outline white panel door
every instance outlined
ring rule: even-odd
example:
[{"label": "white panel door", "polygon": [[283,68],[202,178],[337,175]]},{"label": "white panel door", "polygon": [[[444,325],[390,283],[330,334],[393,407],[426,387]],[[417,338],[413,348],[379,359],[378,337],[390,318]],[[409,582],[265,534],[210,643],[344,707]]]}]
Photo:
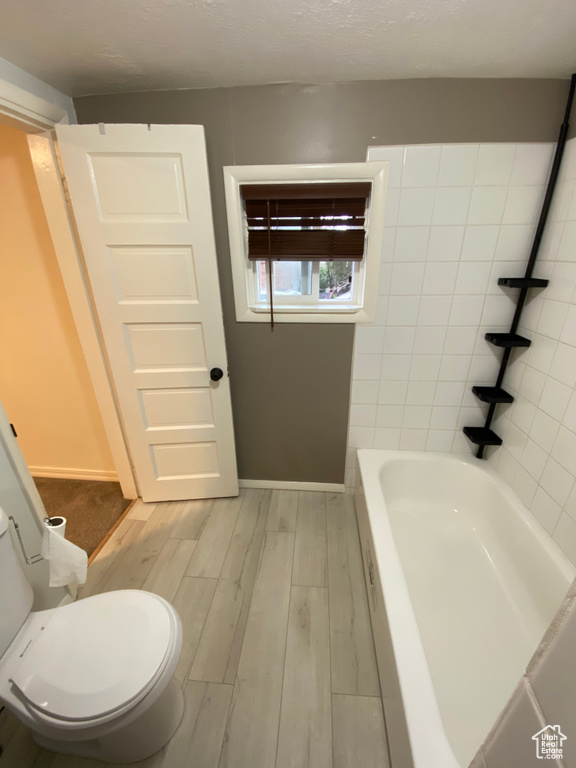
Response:
[{"label": "white panel door", "polygon": [[[129,125],[64,125],[56,127],[59,148],[124,428],[142,498],[147,502],[237,495],[238,488],[231,405],[203,128],[199,126]],[[225,374],[218,382],[211,379],[211,370],[218,368]]]}]

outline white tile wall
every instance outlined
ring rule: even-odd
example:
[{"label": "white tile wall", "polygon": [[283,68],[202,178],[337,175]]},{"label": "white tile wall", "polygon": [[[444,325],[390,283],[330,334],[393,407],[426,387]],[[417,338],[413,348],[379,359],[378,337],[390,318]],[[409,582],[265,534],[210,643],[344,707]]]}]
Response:
[{"label": "white tile wall", "polygon": [[[524,275],[554,148],[552,144],[489,144],[370,148],[368,159],[390,161],[390,183],[376,324],[357,327],[354,362],[346,485],[354,486],[355,447],[368,447],[463,452],[476,452],[461,431],[464,425],[483,425],[487,408],[470,393],[473,383],[494,384],[502,353],[483,340],[486,330],[508,331],[515,307],[515,291],[497,286],[498,277]],[[548,289],[532,292],[525,308],[520,332],[534,341],[528,350],[514,352],[504,385],[516,397],[512,406],[499,406],[494,428],[504,440],[503,448],[487,450],[486,455],[535,516],[576,564],[576,141],[568,143],[535,275],[551,279]]]},{"label": "white tile wall", "polygon": [[[515,354],[514,377],[506,379],[505,386],[516,397],[513,404],[500,410],[499,434],[505,440],[501,449],[490,449],[489,460],[522,498],[526,505],[576,565],[576,248],[576,140],[572,139],[567,145],[547,227],[534,274],[551,280],[547,289],[534,293],[521,322],[520,333],[532,339],[532,346],[526,352]],[[518,166],[517,177],[534,180],[527,166],[526,151],[523,147],[523,171]],[[534,163],[543,169],[545,161],[534,156]]]},{"label": "white tile wall", "polygon": [[[376,324],[356,327],[349,447],[415,448],[436,451],[473,451],[460,429],[463,425],[482,425],[486,409],[469,393],[473,383],[492,382],[498,370],[498,354],[482,339],[486,330],[507,329],[515,309],[510,297],[496,285],[499,275],[523,275],[552,151],[552,144],[448,145],[370,148],[369,159],[390,161],[390,176]],[[553,295],[554,304],[546,308],[546,316],[559,327],[564,321],[562,295]],[[354,450],[349,450],[346,481],[350,487],[354,479]],[[558,381],[567,387],[569,357],[556,362],[563,378]],[[371,425],[369,411],[360,405],[378,405]],[[559,249],[564,232],[557,232],[556,241]],[[566,195],[565,209],[571,204]],[[533,381],[536,390],[541,382]]]}]

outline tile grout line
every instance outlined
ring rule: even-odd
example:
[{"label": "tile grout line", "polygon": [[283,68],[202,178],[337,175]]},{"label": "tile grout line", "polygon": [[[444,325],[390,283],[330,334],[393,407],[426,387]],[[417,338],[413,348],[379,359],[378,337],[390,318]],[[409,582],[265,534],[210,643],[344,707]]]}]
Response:
[{"label": "tile grout line", "polygon": [[280,700],[276,730],[276,749],[275,766],[278,758],[278,751],[279,737],[284,689],[287,650],[288,632],[290,613],[290,608],[292,596],[292,575],[294,566],[295,534],[280,532],[274,532],[278,535],[288,535],[292,537],[292,551],[289,584],[289,598],[285,622],[284,645],[284,657],[282,667],[282,680]]},{"label": "tile grout line", "polygon": [[[239,522],[241,512],[246,500],[246,495],[244,495],[243,499],[232,533],[226,552],[223,558],[219,576],[216,580],[216,584],[206,613],[206,617],[199,637],[193,657],[182,687],[190,680],[189,676],[192,670],[193,665],[205,631],[206,625],[221,579],[222,570],[231,545],[237,527]],[[207,578],[205,577],[189,577],[183,576],[183,578]]]},{"label": "tile grout line", "polygon": [[382,696],[380,695],[355,694],[345,693],[332,693],[333,696],[343,696],[357,698],[362,699],[377,700],[382,701]]},{"label": "tile grout line", "polygon": [[[260,489],[255,491],[259,495],[258,508],[258,513],[255,527],[252,534],[248,551],[255,539],[261,514],[264,518],[263,523],[262,537],[258,554],[258,560],[253,580],[251,582],[250,595],[243,624],[242,635],[241,640],[236,659],[236,670],[233,683],[235,685],[240,658],[244,644],[246,629],[256,581],[259,573],[264,550],[266,530],[265,528],[271,497],[271,490],[268,494],[269,489]],[[268,506],[264,515],[262,515],[261,509],[267,494],[269,499]],[[229,657],[223,682],[226,682],[228,671],[228,666],[230,662],[230,657]],[[242,564],[242,573],[244,573],[246,564],[246,555]],[[239,622],[236,626],[235,635],[240,625],[241,611],[239,619]]]},{"label": "tile grout line", "polygon": [[328,644],[329,672],[330,688],[329,692],[330,712],[330,723],[331,737],[330,741],[331,747],[331,760],[332,766],[334,759],[334,733],[333,710],[333,689],[332,666],[332,644],[331,635],[332,621],[330,605],[331,604],[330,595],[330,575],[331,571],[330,562],[330,550],[328,542],[328,505],[326,505],[326,550],[327,554],[326,563],[326,577],[328,604]]},{"label": "tile grout line", "polygon": [[[203,635],[207,620],[216,592],[218,585],[219,579],[216,579],[216,584],[214,588],[206,614],[203,627],[197,642],[195,650],[182,681],[181,688],[184,688],[190,680],[189,676],[196,656],[202,635]],[[179,586],[181,585],[184,578],[201,578],[207,581],[214,580],[203,577],[189,577],[183,576]]]},{"label": "tile grout line", "polygon": [[[246,501],[246,494],[242,494],[242,489],[240,489],[239,496],[243,495],[242,496],[242,502],[240,505],[232,533],[222,560],[218,577],[216,577],[219,582],[221,573],[229,551],[242,509]],[[201,537],[208,523],[209,519],[208,518],[205,525],[201,535]],[[211,578],[209,577],[193,577],[196,578]],[[210,518],[212,514],[213,508],[212,509],[209,518]],[[215,503],[216,501],[219,499],[215,499]]]},{"label": "tile grout line", "polygon": [[[360,697],[371,699],[378,698],[380,702],[384,731],[386,753],[388,761],[388,768],[393,766],[389,735],[388,734],[388,725],[384,708],[384,698],[381,684],[376,651],[376,645],[372,625],[372,614],[369,594],[366,582],[364,555],[356,511],[355,502],[350,494],[350,502],[354,517],[355,542],[359,548],[361,571],[361,575],[363,586],[363,592],[366,598],[368,610],[368,617],[370,624],[370,632],[373,646],[376,665],[376,672],[378,679],[378,684],[379,696],[375,697],[361,694],[353,694]],[[346,499],[344,499],[344,504],[345,516],[347,512]]]},{"label": "tile grout line", "polygon": [[[247,615],[248,617],[252,602],[254,592],[254,588],[259,575],[264,554],[267,533],[269,533],[266,529],[266,524],[268,517],[272,496],[272,491],[270,490],[268,506],[265,517],[262,535],[262,541],[259,554],[255,577],[253,583]],[[266,489],[261,489],[264,491],[261,499],[259,502],[259,510],[266,496]],[[239,657],[240,658],[241,653],[244,642],[245,632],[242,640],[242,644]],[[246,629],[246,624],[244,629]],[[260,516],[260,512],[258,516]]]},{"label": "tile grout line", "polygon": [[[215,763],[216,768],[220,765],[224,744],[226,740],[231,716],[234,699],[234,692],[237,686],[238,670],[244,645],[247,624],[254,593],[254,588],[260,567],[260,563],[265,544],[266,530],[264,524],[264,529],[262,542],[260,550],[258,565],[250,597],[250,602],[248,607],[246,623],[244,627],[244,632],[241,645],[238,656],[235,675],[233,683],[222,683],[232,686],[232,693],[226,717],[226,722],[220,747],[217,763]],[[236,529],[242,508],[249,494],[245,494],[234,529]],[[266,521],[269,510],[270,502],[266,514]],[[217,584],[214,593],[215,595],[218,584]],[[271,503],[272,494],[270,494],[270,501]],[[232,542],[232,537],[227,552]],[[255,531],[258,523],[256,522]],[[198,646],[200,645],[200,640]]]},{"label": "tile grout line", "polygon": [[[233,689],[230,696],[230,701],[228,705],[228,709],[226,715],[226,722],[223,730],[222,739],[220,744],[220,748],[218,753],[217,760],[214,765],[215,768],[219,768],[222,752],[226,738],[228,726],[230,718],[232,708],[232,704],[234,696],[234,690],[236,686],[236,682],[232,683],[221,683],[217,684],[228,685]],[[205,683],[205,685],[209,685],[212,683]],[[161,768],[165,768],[162,765]]]},{"label": "tile grout line", "polygon": [[[276,766],[278,762],[278,747],[280,743],[280,724],[282,720],[282,704],[284,700],[284,683],[286,679],[286,658],[288,655],[288,628],[290,624],[290,607],[292,604],[292,589],[294,586],[292,582],[294,571],[294,552],[296,548],[296,531],[293,532],[292,537],[292,559],[290,571],[290,597],[288,601],[288,614],[286,617],[286,632],[284,640],[284,663],[282,666],[282,689],[280,693],[280,707],[278,711],[278,726],[276,729],[276,757],[273,764]],[[298,514],[296,518],[296,526],[297,526],[300,513],[300,493],[298,490]],[[282,531],[277,531],[277,533],[282,533]],[[267,532],[272,534],[272,531]]]},{"label": "tile grout line", "polygon": [[[114,570],[118,563],[125,556],[125,548],[121,548],[115,555],[112,560],[112,561],[104,571],[97,582],[93,585],[91,594],[97,594],[96,590],[103,584],[105,578],[110,575],[111,569]],[[140,524],[139,526],[140,530],[144,525],[145,521],[126,519],[130,524],[127,530],[122,534],[123,538],[135,524]],[[104,559],[104,556],[100,557],[100,552],[98,557],[88,565],[88,577],[90,574],[90,566],[96,566],[100,561]],[[84,584],[79,586],[79,595],[78,599],[83,599],[82,591],[86,584]]]},{"label": "tile grout line", "polygon": [[133,523],[140,523],[139,529],[133,539],[126,548],[123,547],[121,552],[118,553],[109,567],[104,572],[97,583],[93,588],[94,591],[89,596],[102,593],[102,588],[106,589],[106,584],[109,582],[125,559],[141,533],[147,521],[130,521]]},{"label": "tile grout line", "polygon": [[166,538],[174,538],[178,539],[182,537],[176,537],[172,536],[174,530],[178,524],[182,515],[186,509],[189,504],[198,501],[202,502],[211,501],[210,510],[208,516],[205,521],[199,536],[197,539],[186,539],[191,540],[198,542],[203,533],[209,518],[210,518],[216,500],[215,498],[210,500],[204,499],[197,499],[185,500],[182,502],[174,502],[177,503],[182,503],[182,508],[178,516],[173,523],[169,530],[168,537]]},{"label": "tile grout line", "polygon": [[209,521],[211,519],[216,502],[216,499],[214,498],[210,507],[210,511],[205,521],[201,531],[198,537],[195,541],[199,544],[202,537],[203,536]]},{"label": "tile grout line", "polygon": [[285,645],[284,654],[284,659],[282,677],[282,686],[280,700],[280,704],[278,720],[276,749],[275,766],[277,765],[278,758],[279,740],[283,700],[284,702],[284,688],[286,676],[287,645],[288,639],[288,632],[290,616],[290,608],[292,603],[293,585],[294,558],[296,541],[296,529],[298,524],[300,509],[300,492],[298,492],[297,516],[295,530],[292,535],[293,539],[292,556],[290,574],[290,583],[289,587],[290,591],[288,607],[288,615],[286,625]]}]

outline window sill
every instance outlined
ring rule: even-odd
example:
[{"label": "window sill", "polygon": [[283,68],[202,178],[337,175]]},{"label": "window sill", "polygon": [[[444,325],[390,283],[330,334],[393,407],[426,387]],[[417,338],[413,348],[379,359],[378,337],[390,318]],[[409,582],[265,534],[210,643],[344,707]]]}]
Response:
[{"label": "window sill", "polygon": [[[311,307],[308,311],[303,311],[302,307],[292,308],[274,306],[274,323],[334,323],[347,324],[372,322],[373,319],[363,307],[349,307],[335,311],[322,308],[315,309]],[[270,323],[270,313],[269,308],[247,308],[243,313],[237,313],[237,322],[251,322]]]},{"label": "window sill", "polygon": [[[361,305],[345,304],[335,304],[331,305],[321,304],[317,304],[299,305],[278,303],[274,302],[274,314],[290,313],[305,314],[315,313],[328,314],[355,313],[362,309]],[[256,312],[270,314],[270,309],[269,305],[255,305],[249,308],[251,311]]]}]

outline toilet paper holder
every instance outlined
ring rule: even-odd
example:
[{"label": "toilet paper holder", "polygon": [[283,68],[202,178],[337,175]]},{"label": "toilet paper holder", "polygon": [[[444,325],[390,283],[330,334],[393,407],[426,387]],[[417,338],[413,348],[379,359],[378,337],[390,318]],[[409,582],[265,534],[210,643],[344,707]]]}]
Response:
[{"label": "toilet paper holder", "polygon": [[[30,557],[27,555],[18,524],[13,516],[9,516],[9,520],[13,523],[18,539],[20,546],[26,564],[31,565],[36,564],[44,559],[41,554],[37,554]],[[44,521],[45,522],[50,518],[45,518]]]}]

